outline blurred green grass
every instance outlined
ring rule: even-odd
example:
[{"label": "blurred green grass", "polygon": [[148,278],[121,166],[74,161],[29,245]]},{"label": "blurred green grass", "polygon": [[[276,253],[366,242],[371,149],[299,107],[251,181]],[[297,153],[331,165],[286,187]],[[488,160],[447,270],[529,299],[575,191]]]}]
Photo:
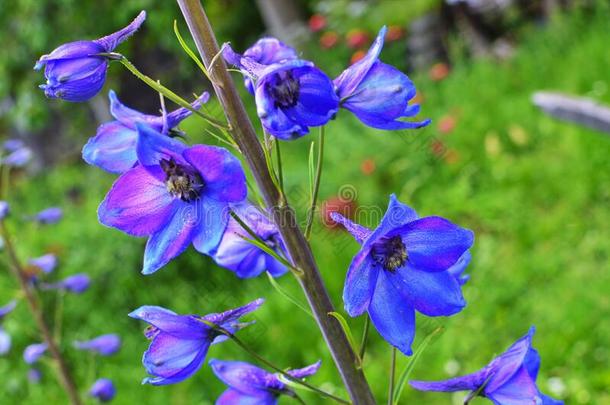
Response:
[{"label": "blurred green grass", "polygon": [[[530,104],[532,91],[547,89],[589,96],[610,104],[610,54],[608,50],[609,16],[607,9],[600,9],[596,15],[575,14],[557,17],[548,28],[531,27],[514,58],[501,63],[488,60],[458,63],[445,81],[435,83],[423,75],[413,77],[424,99],[421,115],[434,119],[431,127],[417,132],[389,133],[366,128],[344,111],[327,127],[325,167],[321,189],[322,200],[336,195],[344,184],[355,187],[359,205],[384,209],[391,191],[423,215],[442,215],[476,232],[470,282],[463,288],[469,305],[463,312],[449,319],[418,320],[417,345],[431,329],[442,324],[445,333],[434,339],[416,366],[413,379],[446,378],[449,372],[469,372],[479,368],[535,324],[538,329],[534,342],[543,357],[539,385],[544,392],[557,395],[550,386],[565,385],[561,395],[567,403],[598,404],[610,403],[610,321],[610,276],[607,271],[610,258],[610,141],[609,136],[548,118]],[[224,388],[206,367],[191,379],[171,387],[140,386],[139,381],[145,374],[139,358],[148,345],[141,333],[143,326],[125,315],[143,304],[161,305],[182,313],[208,313],[239,305],[262,295],[268,302],[254,315],[258,323],[240,333],[242,338],[279,365],[299,367],[321,358],[324,368],[310,382],[342,394],[339,379],[317,329],[310,319],[274,292],[265,278],[242,281],[191,250],[154,275],[146,277],[139,274],[144,242],[97,224],[96,208],[114,178],[76,161],[30,179],[22,178],[9,193],[16,221],[12,226],[23,259],[51,250],[60,254],[59,276],[85,271],[95,279],[91,289],[81,296],[65,296],[62,342],[84,392],[92,382],[92,363],[97,366],[96,376],[113,378],[119,392],[115,403],[178,404],[211,404]],[[0,403],[62,403],[66,402],[47,364],[41,385],[28,385],[21,350],[38,337],[24,302],[3,324],[15,341],[10,355],[0,358]],[[330,232],[315,224],[313,245],[323,276],[338,308],[346,268],[358,245],[342,232]],[[317,138],[315,134],[283,145],[286,185],[303,218],[308,181],[306,168],[309,143]],[[366,374],[379,399],[386,396],[390,350],[373,331],[365,364]],[[120,333],[125,347],[114,357],[94,359],[70,349],[70,341],[111,332]],[[67,216],[59,225],[40,228],[20,220],[21,214],[32,213],[48,205],[63,205]],[[419,393],[407,387],[401,403],[447,404],[451,402],[446,394]],[[213,347],[208,357],[251,360],[230,342]],[[208,142],[198,120],[193,118],[183,126],[196,142]],[[11,278],[0,277],[0,297],[18,296]],[[457,122],[450,134],[442,134],[436,125],[449,115]],[[294,280],[287,276],[279,282],[296,296],[302,297]],[[373,159],[377,169],[368,176],[360,170],[364,159]],[[56,296],[45,292],[44,303],[52,319]],[[440,140],[449,152],[438,158],[431,150]],[[363,319],[350,320],[353,332],[359,337]],[[325,403],[305,393],[308,403]],[[406,363],[406,358],[399,358],[399,371]]]}]

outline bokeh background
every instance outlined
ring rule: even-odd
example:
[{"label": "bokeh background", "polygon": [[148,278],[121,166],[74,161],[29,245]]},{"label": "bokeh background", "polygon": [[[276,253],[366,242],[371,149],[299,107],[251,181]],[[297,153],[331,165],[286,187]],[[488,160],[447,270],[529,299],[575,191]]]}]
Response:
[{"label": "bokeh background", "polygon": [[[543,358],[539,384],[542,390],[571,404],[610,404],[610,135],[551,118],[532,105],[531,96],[537,90],[559,91],[610,104],[610,7],[607,1],[472,1],[451,6],[439,0],[297,0],[203,1],[220,41],[231,41],[241,51],[263,34],[274,34],[295,45],[333,78],[363,53],[384,23],[391,28],[381,59],[406,71],[416,83],[423,116],[432,118],[433,124],[419,131],[384,132],[366,127],[344,111],[328,126],[321,199],[327,207],[342,205],[385,209],[391,191],[423,215],[441,215],[476,232],[470,282],[463,288],[469,306],[451,319],[419,319],[416,346],[435,328],[442,327],[416,365],[411,377],[421,379],[444,378],[478,369],[534,325],[538,328],[534,342]],[[51,280],[84,271],[94,279],[91,288],[82,295],[40,294],[49,322],[57,322],[57,333],[83,395],[96,377],[109,377],[117,384],[117,404],[210,404],[225,389],[205,365],[193,378],[171,387],[140,386],[145,373],[139,359],[148,344],[141,332],[144,326],[126,315],[143,304],[161,305],[182,313],[208,313],[240,305],[261,295],[268,301],[254,316],[258,323],[240,333],[244,340],[281,366],[302,366],[323,359],[323,369],[309,382],[344,396],[337,373],[314,322],[274,290],[265,277],[242,281],[191,249],[153,276],[139,275],[145,240],[134,239],[97,223],[96,209],[115,177],[80,161],[80,148],[108,116],[106,92],[112,88],[127,105],[152,114],[159,110],[158,96],[117,64],[112,64],[105,90],[90,103],[76,104],[46,99],[37,87],[43,76],[31,70],[37,58],[65,41],[100,36],[121,27],[142,9],[149,11],[144,29],[118,49],[144,71],[184,96],[210,88],[180,47],[171,28],[176,19],[185,38],[188,32],[176,3],[139,0],[84,2],[73,0],[3,0],[0,6],[0,139],[22,138],[35,154],[28,166],[13,172],[7,187],[14,214],[10,223],[22,260],[50,252],[57,254],[61,264]],[[13,349],[0,359],[0,404],[67,403],[47,359],[42,364],[43,379],[36,384],[27,381],[28,368],[21,358],[24,346],[40,340],[24,301],[2,325],[13,337]],[[323,277],[339,309],[345,271],[358,246],[342,230],[328,228],[317,218],[312,243]],[[286,190],[303,219],[309,196],[307,162],[313,134],[283,145]],[[365,362],[366,374],[380,402],[385,400],[391,350],[373,330]],[[72,349],[70,343],[105,333],[120,333],[124,348],[114,357],[96,358]],[[407,388],[400,403],[457,404],[463,396],[419,392]],[[22,218],[50,205],[62,206],[66,217],[57,225],[40,227]],[[214,143],[197,117],[182,123],[191,143]],[[212,348],[209,358],[252,360],[230,341]],[[21,295],[7,270],[0,272],[0,305]],[[278,280],[282,287],[303,301],[295,280],[289,275]],[[349,319],[353,334],[359,339],[364,319]],[[254,118],[253,100],[244,92],[245,101]],[[326,403],[305,392],[307,403]],[[212,101],[208,110],[220,116],[219,107]],[[398,363],[399,373],[409,360],[401,356]]]}]

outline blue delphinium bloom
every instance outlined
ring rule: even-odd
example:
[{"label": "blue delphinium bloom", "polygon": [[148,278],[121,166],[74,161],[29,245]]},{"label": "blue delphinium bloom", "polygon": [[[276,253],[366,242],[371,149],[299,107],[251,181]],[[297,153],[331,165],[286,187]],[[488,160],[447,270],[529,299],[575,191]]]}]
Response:
[{"label": "blue delphinium bloom", "polygon": [[143,10],[128,26],[114,33],[96,40],[88,41],[77,41],[64,44],[55,49],[49,54],[42,56],[35,65],[36,71],[45,66],[44,76],[47,80],[46,84],[40,85],[40,88],[44,90],[46,96],[50,98],[59,98],[73,102],[85,101],[96,95],[103,87],[108,66],[108,57],[99,55],[112,52],[118,45],[129,37],[139,28],[146,18],[146,14]]},{"label": "blue delphinium bloom", "polygon": [[116,391],[115,387],[113,383],[110,379],[105,378],[101,378],[96,380],[92,387],[90,388],[89,393],[90,396],[97,399],[101,402],[108,402],[112,400],[116,395]]},{"label": "blue delphinium bloom", "polygon": [[473,245],[473,233],[439,217],[419,218],[413,209],[401,203],[392,195],[386,212],[377,228],[373,231],[352,222],[337,213],[330,214],[333,220],[344,225],[347,229],[362,246],[352,261],[347,274],[343,295],[345,309],[350,316],[357,316],[367,311],[373,324],[384,339],[407,355],[412,354],[411,346],[415,333],[415,310],[429,316],[449,316],[461,311],[466,304],[461,291],[461,284],[457,276],[448,271],[466,252]]},{"label": "blue delphinium bloom", "polygon": [[10,207],[7,201],[0,201],[0,220],[2,220],[8,216],[10,212]]},{"label": "blue delphinium bloom", "polygon": [[92,352],[97,353],[103,356],[108,356],[112,355],[116,353],[120,350],[121,346],[121,339],[118,335],[114,334],[106,334],[97,337],[88,341],[74,341],[74,347],[80,350],[87,350]]},{"label": "blue delphinium bloom", "polygon": [[[250,59],[259,64],[264,65],[269,65],[299,58],[295,49],[272,37],[265,37],[260,39],[256,42],[244,52],[243,56]],[[252,81],[249,77],[249,73],[244,70],[244,84],[250,93],[254,95],[254,85]]]},{"label": "blue delphinium bloom", "polygon": [[495,358],[484,368],[474,373],[442,381],[429,382],[425,381],[409,381],[410,385],[421,391],[439,391],[444,392],[471,391],[470,398],[476,394],[487,398],[497,405],[561,405],[564,401],[556,400],[541,393],[536,385],[536,381],[541,361],[538,353],[532,346],[532,339],[536,328],[531,327],[528,333],[513,344],[502,354]]},{"label": "blue delphinium bloom", "polygon": [[13,152],[25,146],[25,144],[22,140],[13,138],[14,139],[7,139],[3,144],[3,148],[9,152]]},{"label": "blue delphinium bloom", "polygon": [[[235,219],[230,218],[219,245],[211,252],[211,256],[217,264],[234,272],[240,278],[256,277],[264,271],[268,271],[272,276],[277,277],[286,273],[288,269],[275,258],[243,238],[252,238]],[[281,236],[274,223],[257,208],[246,202],[233,207],[236,214],[272,249],[280,255],[284,255],[285,247]]]},{"label": "blue delphinium bloom", "polygon": [[0,308],[0,355],[4,355],[10,350],[11,344],[11,338],[9,334],[2,328],[1,323],[4,318],[8,314],[13,311],[17,304],[17,303],[14,299],[7,304]]},{"label": "blue delphinium bloom", "polygon": [[[209,363],[215,375],[230,387],[216,400],[216,405],[233,405],[238,404],[261,405],[276,405],[280,395],[292,395],[295,393],[281,381],[277,373],[270,373],[265,370],[245,362],[233,361],[223,361],[211,359]],[[286,371],[290,376],[300,379],[313,375],[318,371],[321,364],[320,361],[304,368]]]},{"label": "blue delphinium bloom", "polygon": [[234,52],[230,46],[226,44],[223,54],[225,59],[245,72],[250,79],[254,81],[254,90],[257,113],[266,131],[277,138],[287,140],[295,139],[309,133],[309,127],[324,125],[337,114],[339,106],[339,100],[334,91],[332,82],[326,75],[311,62],[298,59],[291,59],[269,65],[260,64],[250,57],[240,55]]},{"label": "blue delphinium bloom", "polygon": [[414,117],[419,111],[419,105],[415,104],[409,105],[409,101],[416,95],[416,89],[411,80],[404,73],[393,67],[378,60],[387,30],[385,25],[380,31],[375,41],[364,58],[355,63],[342,72],[334,81],[341,107],[351,111],[365,124],[375,128],[391,130],[420,128],[429,124],[429,119],[419,122],[409,122],[399,120],[405,117]]},{"label": "blue delphinium bloom", "polygon": [[89,276],[83,273],[72,275],[56,283],[52,283],[48,284],[46,283],[41,285],[41,288],[45,290],[60,290],[67,291],[78,294],[85,292],[89,288],[90,284],[90,280]]},{"label": "blue delphinium bloom", "polygon": [[60,221],[63,217],[63,210],[58,207],[49,207],[39,212],[30,218],[31,219],[41,224],[54,224]]},{"label": "blue delphinium bloom", "polygon": [[38,361],[41,356],[46,352],[48,347],[46,343],[40,343],[38,344],[32,344],[26,347],[23,353],[23,357],[24,361],[28,364],[32,364]]},{"label": "blue delphinium bloom", "polygon": [[31,149],[26,146],[19,148],[9,154],[1,160],[1,163],[7,166],[16,167],[16,168],[25,166],[32,158],[33,154]]},{"label": "blue delphinium bloom", "polygon": [[[109,93],[110,105],[110,113],[116,120],[101,125],[98,129],[96,135],[88,140],[82,151],[83,159],[89,164],[97,166],[107,171],[120,174],[132,168],[137,163],[136,144],[137,138],[136,123],[140,122],[165,135],[172,135],[176,126],[193,113],[185,108],[180,108],[163,116],[147,115],[123,105],[118,99],[115,93],[112,89]],[[209,100],[209,93],[205,92],[192,103],[192,108],[196,110]]]},{"label": "blue delphinium bloom", "polygon": [[38,268],[45,273],[51,273],[56,267],[58,262],[57,257],[53,254],[46,254],[36,258],[29,259],[28,262],[29,264]]},{"label": "blue delphinium bloom", "polygon": [[144,255],[143,274],[149,274],[155,272],[181,253],[192,243],[198,251],[207,254],[218,245],[229,216],[229,204],[242,202],[246,197],[247,191],[244,173],[240,161],[224,148],[202,145],[187,146],[176,140],[161,134],[146,125],[137,123],[138,139],[136,148],[139,164],[121,175],[116,181],[98,209],[98,216],[101,223],[118,229],[132,236],[149,236]]},{"label": "blue delphinium bloom", "polygon": [[149,348],[145,353],[142,360],[147,372],[153,377],[144,378],[143,383],[155,385],[166,385],[180,382],[189,377],[199,370],[204,361],[210,345],[224,341],[227,337],[207,324],[203,320],[214,324],[232,333],[247,325],[239,322],[239,318],[255,310],[263,303],[263,299],[258,299],[246,305],[220,313],[209,314],[204,316],[192,315],[179,315],[165,308],[154,306],[143,306],[128,315],[133,318],[143,320],[151,325],[145,330],[145,336],[152,341]]}]

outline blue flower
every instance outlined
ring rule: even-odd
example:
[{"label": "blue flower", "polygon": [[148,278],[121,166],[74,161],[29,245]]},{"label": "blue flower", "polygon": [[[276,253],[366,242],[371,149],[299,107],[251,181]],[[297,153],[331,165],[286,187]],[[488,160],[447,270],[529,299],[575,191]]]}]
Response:
[{"label": "blue flower", "polygon": [[[89,139],[82,152],[83,159],[88,163],[113,173],[122,173],[133,167],[137,163],[136,146],[137,136],[136,123],[140,122],[165,135],[172,135],[180,122],[192,114],[191,110],[180,108],[164,116],[147,115],[123,105],[118,99],[115,93],[112,89],[109,93],[110,105],[110,113],[116,120],[101,125],[98,129],[96,135]],[[191,104],[194,109],[198,109],[209,100],[209,93],[205,92]]]},{"label": "blue flower", "polygon": [[[10,350],[11,344],[11,336],[2,328],[0,324],[0,355],[4,355]],[[4,319],[4,317],[14,310],[17,304],[17,303],[14,299],[7,304],[0,308],[0,323]]]},{"label": "blue flower", "polygon": [[255,310],[263,303],[263,299],[258,299],[246,305],[220,313],[209,314],[204,316],[192,315],[179,315],[162,307],[152,306],[143,306],[128,315],[133,318],[143,320],[151,325],[145,330],[145,336],[152,341],[149,348],[145,353],[142,360],[147,372],[153,377],[144,378],[143,383],[155,385],[164,385],[178,383],[188,378],[198,371],[205,360],[206,355],[211,344],[218,343],[228,338],[204,322],[203,320],[214,324],[232,333],[249,324],[239,323],[239,318]]},{"label": "blue flower", "polygon": [[25,146],[13,151],[0,161],[4,165],[17,168],[25,166],[31,159],[33,154],[31,149]]},{"label": "blue flower", "polygon": [[[268,271],[272,276],[277,277],[286,273],[288,269],[269,254],[244,239],[252,237],[243,229],[239,223],[232,218],[230,218],[219,245],[211,252],[211,256],[217,264],[234,272],[239,278],[249,278],[258,276],[264,271]],[[257,208],[246,202],[232,208],[237,214],[272,250],[283,256],[285,249],[283,241],[274,223]]]},{"label": "blue flower", "polygon": [[192,243],[198,251],[207,254],[218,245],[229,217],[229,204],[242,202],[246,197],[247,191],[244,173],[240,161],[224,148],[202,145],[189,147],[142,124],[137,123],[138,139],[136,148],[139,164],[119,177],[98,209],[99,221],[104,225],[116,228],[132,236],[149,236],[144,255],[143,274],[150,274],[155,272],[181,253]]},{"label": "blue flower", "polygon": [[79,273],[68,277],[56,283],[47,284],[47,283],[41,285],[42,290],[57,290],[68,291],[73,293],[80,294],[84,292],[89,288],[90,284],[90,280],[89,276],[83,273]]},{"label": "blue flower", "polygon": [[429,124],[429,119],[419,122],[400,121],[399,119],[405,117],[414,117],[419,111],[419,105],[415,104],[409,105],[409,101],[416,95],[416,89],[411,80],[403,73],[392,66],[382,63],[378,58],[383,46],[384,38],[387,30],[385,25],[380,31],[375,41],[364,58],[354,64],[345,70],[334,81],[341,107],[351,111],[365,124],[375,128],[391,130],[420,128]]},{"label": "blue flower", "polygon": [[36,267],[45,273],[49,273],[53,272],[57,265],[57,257],[53,254],[46,254],[36,258],[29,259],[28,263],[31,265]]},{"label": "blue flower", "polygon": [[18,149],[23,148],[25,145],[23,141],[19,139],[13,138],[14,139],[9,139],[5,141],[4,140],[3,147],[4,149],[10,152],[14,152]]},{"label": "blue flower", "polygon": [[532,339],[536,328],[531,327],[528,333],[513,344],[503,353],[494,359],[482,369],[474,373],[442,381],[431,382],[423,381],[409,381],[410,385],[419,390],[426,391],[440,391],[444,392],[471,391],[470,398],[478,392],[479,395],[487,398],[497,405],[561,405],[564,401],[556,400],[541,393],[536,385],[536,381],[541,361],[538,353],[532,346]]},{"label": "blue flower", "polygon": [[37,344],[32,344],[26,347],[23,353],[23,358],[26,363],[30,365],[38,361],[41,356],[46,352],[48,347],[46,343],[41,343]]},{"label": "blue flower", "polygon": [[373,324],[384,339],[407,355],[412,354],[411,346],[415,333],[415,310],[429,316],[449,316],[460,312],[465,305],[459,277],[449,271],[466,253],[473,243],[473,233],[439,217],[419,218],[413,209],[401,203],[392,194],[388,208],[378,227],[373,231],[352,222],[337,213],[330,214],[333,220],[344,225],[347,229],[362,246],[349,267],[344,288],[343,297],[345,309],[350,316],[357,316],[367,311]]},{"label": "blue flower", "polygon": [[31,368],[28,370],[27,377],[28,381],[33,384],[37,384],[41,381],[42,377],[42,374],[40,370],[36,368]]},{"label": "blue flower", "polygon": [[38,70],[45,66],[44,76],[48,81],[39,87],[45,91],[45,95],[50,98],[59,98],[73,102],[85,101],[95,96],[103,87],[108,66],[108,57],[99,55],[105,53],[110,53],[122,42],[130,36],[139,28],[146,18],[146,14],[143,10],[128,26],[112,34],[93,41],[77,41],[64,44],[60,46],[47,55],[42,56],[35,65],[35,69]]},{"label": "blue flower", "polygon": [[97,399],[101,402],[109,402],[114,398],[116,394],[116,390],[113,382],[109,379],[101,378],[95,381],[88,394],[92,397]]},{"label": "blue flower", "polygon": [[0,220],[2,220],[8,216],[10,212],[10,207],[7,201],[0,201]]},{"label": "blue flower", "polygon": [[230,46],[226,45],[223,54],[224,58],[230,63],[240,68],[254,83],[254,90],[257,113],[266,132],[280,139],[290,140],[303,136],[309,132],[309,127],[324,125],[336,115],[339,107],[339,100],[334,91],[332,82],[326,75],[311,62],[298,59],[290,59],[269,65],[260,64],[250,57],[240,55],[234,52]]},{"label": "blue flower", "polygon": [[[209,363],[215,375],[230,387],[216,400],[216,405],[234,405],[238,404],[259,405],[277,405],[280,394],[291,395],[295,393],[281,381],[278,374],[270,373],[265,370],[250,364],[244,362],[232,361],[223,361],[211,359]],[[304,368],[287,371],[287,373],[296,378],[301,379],[314,374],[318,371],[321,364],[319,360],[318,362]]]},{"label": "blue flower", "polygon": [[[265,37],[260,39],[244,52],[243,56],[250,59],[259,64],[264,65],[269,65],[299,58],[295,49],[272,37]],[[249,77],[249,73],[244,70],[244,84],[250,93],[254,95],[254,85],[252,81]]]},{"label": "blue flower", "polygon": [[57,207],[50,207],[43,210],[29,218],[41,224],[54,224],[60,221],[63,217],[63,212],[61,208]]},{"label": "blue flower", "polygon": [[80,350],[87,350],[92,352],[97,353],[103,356],[108,356],[112,355],[116,353],[120,350],[121,346],[121,339],[118,335],[114,334],[106,334],[97,337],[88,341],[74,341],[74,347]]}]

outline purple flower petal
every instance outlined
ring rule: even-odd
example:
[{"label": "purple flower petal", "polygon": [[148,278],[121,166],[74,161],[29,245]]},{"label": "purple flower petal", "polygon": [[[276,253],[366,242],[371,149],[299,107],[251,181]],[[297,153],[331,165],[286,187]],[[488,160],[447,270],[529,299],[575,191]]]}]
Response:
[{"label": "purple flower petal", "polygon": [[137,132],[129,128],[117,121],[113,121],[102,125],[98,129],[96,135],[88,140],[87,144],[83,147],[82,154],[83,159],[89,164],[97,166],[109,172],[120,174],[125,172],[133,167],[137,162],[136,148]]},{"label": "purple flower petal", "polygon": [[74,342],[74,347],[81,350],[88,350],[99,354],[104,356],[108,356],[116,353],[120,350],[121,346],[121,340],[119,336],[115,334],[105,334],[107,335],[102,335],[88,341],[78,341]]},{"label": "purple flower petal", "polygon": [[508,382],[522,367],[529,351],[532,346],[532,339],[536,329],[532,326],[526,335],[521,338],[514,343],[503,353],[494,360],[491,365],[494,369],[494,376],[486,387],[486,392],[493,392]]},{"label": "purple flower petal", "polygon": [[275,375],[248,363],[236,361],[223,361],[212,359],[208,362],[216,376],[224,383],[228,386],[244,394],[252,396],[259,396],[264,392],[270,390],[282,390],[284,386]]},{"label": "purple flower petal", "polygon": [[0,321],[7,315],[11,312],[16,308],[17,302],[16,300],[11,300],[10,302],[0,308]]},{"label": "purple flower petal", "polygon": [[181,205],[181,201],[175,200],[168,192],[165,184],[152,175],[143,167],[139,166],[126,172],[117,179],[98,209],[98,219],[104,225],[116,228],[132,236],[145,236],[153,234],[161,230],[174,215],[177,207]]},{"label": "purple flower petal", "polygon": [[103,37],[95,41],[95,42],[99,44],[104,48],[106,52],[112,52],[120,43],[124,41],[136,32],[144,22],[146,18],[146,12],[142,10],[131,23],[122,29],[111,34]]},{"label": "purple flower petal", "polygon": [[365,227],[353,222],[347,218],[337,212],[331,212],[330,216],[332,220],[344,226],[347,231],[355,238],[357,242],[362,244],[372,233],[373,231]]},{"label": "purple flower petal", "polygon": [[417,381],[413,380],[408,382],[412,387],[418,390],[425,391],[454,392],[459,391],[476,391],[485,381],[488,377],[488,369],[483,369],[474,373],[462,376],[441,381],[427,382],[429,381]]},{"label": "purple flower petal", "polygon": [[[187,164],[182,155],[187,146],[181,142],[164,135],[144,124],[140,123],[136,123],[138,135],[136,147],[136,151],[139,163],[146,167],[150,170],[150,167],[158,168],[161,160],[168,160],[173,159],[178,164],[183,165]],[[161,180],[165,178],[165,174],[154,171],[151,173],[158,176]]]},{"label": "purple flower petal", "polygon": [[415,312],[410,302],[401,296],[387,277],[386,272],[381,271],[378,276],[375,290],[368,309],[369,314],[371,321],[377,330],[384,339],[403,353],[409,357],[412,353],[411,347],[415,334]]},{"label": "purple flower petal", "polygon": [[[492,388],[488,385],[484,390],[485,395],[491,400],[499,404],[524,405],[538,404],[537,400],[539,395],[535,382],[528,373],[525,368],[520,368],[511,378],[500,387]],[[493,377],[492,381],[496,379]]]},{"label": "purple flower petal", "polygon": [[28,364],[32,364],[38,361],[39,358],[46,352],[47,348],[47,343],[41,343],[39,344],[32,344],[26,347],[23,354],[24,361]]},{"label": "purple flower petal", "polygon": [[10,351],[11,345],[11,337],[0,325],[0,356],[2,356],[6,354]]},{"label": "purple flower petal", "polygon": [[32,158],[33,153],[31,149],[27,147],[23,147],[16,150],[0,161],[4,165],[12,167],[22,167],[26,165]]},{"label": "purple flower petal", "polygon": [[239,318],[249,313],[254,311],[264,303],[264,299],[259,298],[243,306],[225,311],[221,313],[212,313],[205,316],[204,315],[204,319],[215,324],[220,326],[224,328],[231,327],[231,325],[239,320]]},{"label": "purple flower petal", "polygon": [[395,194],[391,194],[388,207],[379,225],[369,236],[365,241],[363,245],[363,249],[368,248],[380,238],[384,236],[393,230],[401,226],[414,221],[418,218],[416,211],[410,207],[400,202],[397,198]]},{"label": "purple flower petal", "polygon": [[230,217],[228,203],[219,201],[203,196],[198,200],[197,205],[199,214],[197,228],[193,236],[193,244],[196,250],[204,254],[209,255],[216,249],[219,244]]},{"label": "purple flower petal", "polygon": [[361,250],[354,258],[351,263],[347,274],[343,292],[343,299],[346,312],[353,317],[358,316],[366,311],[372,298],[374,289],[377,282],[379,271],[369,256],[369,252],[365,250]]},{"label": "purple flower petal", "polygon": [[301,379],[312,375],[316,373],[319,369],[321,365],[321,361],[320,360],[315,363],[305,367],[299,369],[295,369],[287,371],[287,373],[296,378],[297,378]]},{"label": "purple flower petal", "polygon": [[53,224],[59,222],[63,217],[63,212],[61,208],[57,207],[50,207],[43,210],[38,213],[31,218],[42,224]]},{"label": "purple flower petal", "polygon": [[471,255],[470,251],[466,251],[454,265],[450,267],[447,271],[454,276],[460,285],[465,285],[470,278],[470,275],[464,275],[463,273],[469,264],[471,260]]},{"label": "purple flower petal", "polygon": [[0,220],[2,220],[8,216],[10,212],[10,207],[7,201],[0,201]]},{"label": "purple flower petal", "polygon": [[279,402],[277,396],[267,392],[261,392],[259,396],[251,396],[243,394],[236,390],[232,389],[226,389],[220,397],[216,400],[215,405],[275,405]]},{"label": "purple flower petal", "polygon": [[53,254],[47,254],[36,258],[33,258],[28,261],[29,264],[38,268],[45,273],[51,273],[56,267],[58,262],[57,257]]},{"label": "purple flower petal", "polygon": [[116,394],[116,390],[113,383],[110,379],[103,378],[96,380],[90,389],[89,394],[92,397],[97,398],[101,402],[108,402],[112,400]]},{"label": "purple flower petal", "polygon": [[194,316],[186,315],[179,315],[170,310],[156,306],[143,306],[128,314],[132,318],[142,320],[148,323],[164,333],[185,339],[196,340],[206,339],[209,336],[210,328],[202,322],[197,320]]}]

